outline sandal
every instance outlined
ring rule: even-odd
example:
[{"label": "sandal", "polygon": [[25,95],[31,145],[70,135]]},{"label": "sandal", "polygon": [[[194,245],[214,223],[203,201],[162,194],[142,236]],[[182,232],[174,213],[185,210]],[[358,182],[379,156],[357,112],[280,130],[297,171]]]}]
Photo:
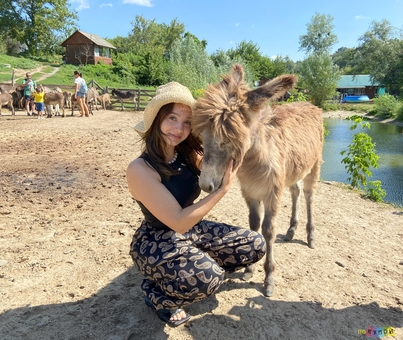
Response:
[{"label": "sandal", "polygon": [[175,315],[183,311],[181,308],[174,310],[161,309],[157,310],[150,300],[146,297],[145,300],[146,305],[152,309],[157,315],[160,319],[172,327],[176,327],[186,322],[190,319],[190,315],[186,313],[186,317],[180,320],[171,320],[170,318]]}]

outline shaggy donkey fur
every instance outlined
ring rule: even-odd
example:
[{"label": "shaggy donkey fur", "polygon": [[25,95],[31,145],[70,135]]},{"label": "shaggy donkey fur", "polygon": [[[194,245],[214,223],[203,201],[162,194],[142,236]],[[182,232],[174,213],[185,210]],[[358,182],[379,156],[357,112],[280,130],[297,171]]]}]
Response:
[{"label": "shaggy donkey fur", "polygon": [[[193,133],[202,136],[204,151],[203,165],[199,181],[200,187],[207,192],[213,192],[220,187],[224,173],[233,159],[235,168],[241,163],[238,173],[242,194],[248,206],[250,229],[258,231],[261,226],[267,245],[267,254],[264,266],[266,273],[264,283],[264,295],[269,296],[273,295],[274,285],[273,273],[274,265],[273,243],[276,237],[276,218],[280,208],[284,187],[290,187],[292,199],[292,216],[285,240],[292,240],[298,223],[298,211],[300,190],[302,182],[307,208],[307,222],[306,226],[308,246],[314,249],[313,196],[319,177],[322,160],[323,128],[322,111],[310,103],[299,102],[282,105],[267,105],[267,101],[276,99],[294,86],[297,80],[294,75],[284,75],[274,79],[262,86],[252,90],[244,82],[244,72],[241,65],[235,63],[230,74],[223,77],[222,81],[206,90],[204,96],[197,101],[192,122]],[[253,266],[245,270],[244,279],[249,279],[253,273]]]}]

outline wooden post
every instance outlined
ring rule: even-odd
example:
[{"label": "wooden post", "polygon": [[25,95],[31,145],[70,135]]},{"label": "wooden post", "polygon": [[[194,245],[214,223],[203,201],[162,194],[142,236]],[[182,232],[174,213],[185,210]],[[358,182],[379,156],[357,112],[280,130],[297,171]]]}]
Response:
[{"label": "wooden post", "polygon": [[15,69],[13,69],[12,72],[11,85],[14,86],[15,76]]}]

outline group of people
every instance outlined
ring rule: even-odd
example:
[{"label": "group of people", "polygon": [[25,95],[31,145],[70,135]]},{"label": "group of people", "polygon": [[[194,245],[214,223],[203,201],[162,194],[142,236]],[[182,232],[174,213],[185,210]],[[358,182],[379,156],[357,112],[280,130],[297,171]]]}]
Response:
[{"label": "group of people", "polygon": [[[30,73],[26,73],[26,77],[23,81],[23,94],[25,101],[25,105],[28,116],[35,115],[34,110],[34,103],[35,105],[35,110],[37,111],[38,119],[43,119],[45,112],[44,99],[45,93],[42,84],[37,86],[36,82],[32,79]],[[81,113],[80,114],[81,118],[82,116],[89,117],[89,109],[85,100],[87,92],[87,85],[85,81],[80,72],[76,70],[74,73],[75,92],[74,95],[79,107]]]}]

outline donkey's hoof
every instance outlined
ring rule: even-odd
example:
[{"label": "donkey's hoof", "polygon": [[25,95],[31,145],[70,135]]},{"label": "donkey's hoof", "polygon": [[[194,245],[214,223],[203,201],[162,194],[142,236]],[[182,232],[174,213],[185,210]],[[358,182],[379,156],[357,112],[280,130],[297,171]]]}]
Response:
[{"label": "donkey's hoof", "polygon": [[263,292],[266,297],[271,297],[274,293],[274,284],[265,284],[264,286],[264,290]]},{"label": "donkey's hoof", "polygon": [[248,281],[252,278],[253,274],[252,272],[244,272],[244,274],[243,274],[241,279],[244,281]]},{"label": "donkey's hoof", "polygon": [[308,247],[312,249],[316,248],[315,247],[315,243],[314,239],[310,239],[309,241],[308,239]]},{"label": "donkey's hoof", "polygon": [[295,232],[295,230],[291,229],[290,231],[290,228],[287,232],[285,237],[283,238],[287,241],[291,241],[293,239]]}]

